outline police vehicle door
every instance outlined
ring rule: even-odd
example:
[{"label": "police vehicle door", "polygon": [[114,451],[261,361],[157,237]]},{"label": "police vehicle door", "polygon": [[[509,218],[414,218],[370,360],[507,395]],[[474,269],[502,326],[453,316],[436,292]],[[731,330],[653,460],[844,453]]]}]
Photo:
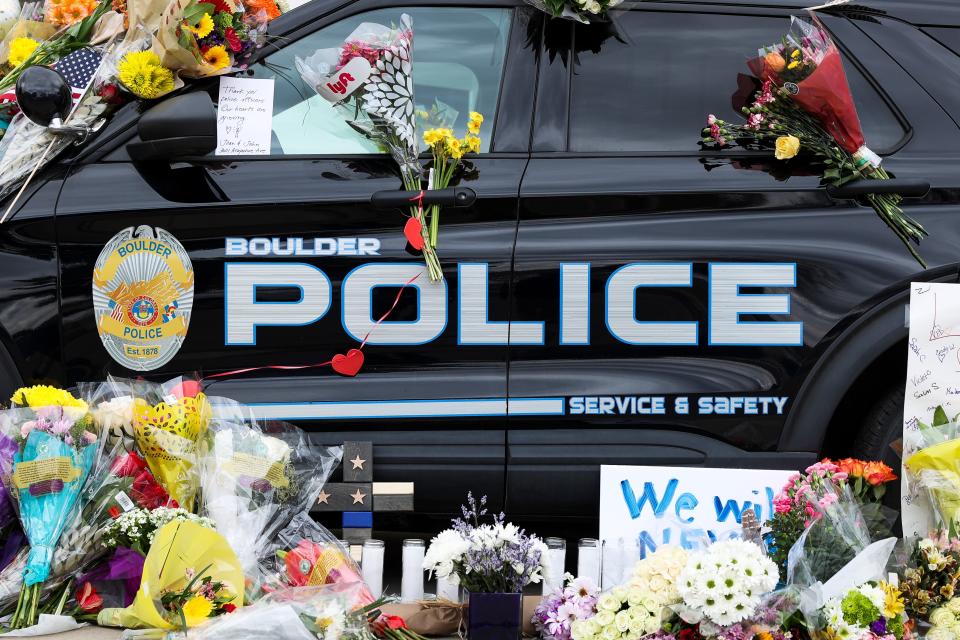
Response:
[{"label": "police vehicle door", "polygon": [[[489,494],[496,509],[503,492],[509,278],[516,227],[519,184],[527,159],[535,57],[524,48],[532,9],[384,6],[383,2],[360,0],[331,15],[297,20],[297,10],[273,23],[295,35],[274,40],[289,43],[250,68],[244,77],[274,79],[273,138],[271,156],[219,157],[169,168],[135,166],[120,148],[98,162],[81,163],[65,183],[59,211],[64,344],[71,378],[79,380],[134,373],[111,359],[98,336],[91,303],[90,278],[104,246],[122,229],[144,225],[167,232],[185,247],[196,275],[189,327],[178,353],[149,376],[160,379],[189,370],[208,376],[239,371],[214,380],[207,392],[254,404],[260,416],[297,422],[326,442],[368,438],[376,443],[377,479],[417,481],[417,511],[447,510],[471,488]],[[396,163],[353,129],[297,75],[295,61],[323,48],[338,47],[361,22],[397,25],[404,12],[412,17],[414,34],[413,70],[419,127],[447,125],[463,135],[471,111],[484,114],[482,154],[469,159],[462,182],[478,194],[472,207],[444,210],[438,244],[446,280],[432,283],[424,271],[422,258],[409,250],[403,235],[405,209],[383,210],[369,204],[373,193],[401,189]],[[364,362],[356,377],[337,375],[328,364],[337,355],[355,362],[363,341]],[[512,109],[510,123],[501,125],[500,111]],[[141,302],[137,308],[149,316],[154,306]],[[446,472],[444,484],[434,482],[438,468]],[[216,100],[217,81],[206,88]]]}]

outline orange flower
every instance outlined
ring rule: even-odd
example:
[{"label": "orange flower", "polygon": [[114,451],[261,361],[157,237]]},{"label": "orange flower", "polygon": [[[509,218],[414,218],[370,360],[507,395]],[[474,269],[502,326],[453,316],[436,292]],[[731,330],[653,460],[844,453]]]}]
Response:
[{"label": "orange flower", "polygon": [[882,462],[867,462],[864,468],[864,476],[868,483],[873,486],[877,486],[891,481],[897,479],[891,468]]},{"label": "orange flower", "polygon": [[836,462],[843,472],[846,472],[850,478],[856,478],[863,477],[864,475],[866,463],[862,460],[850,458],[846,458]]},{"label": "orange flower", "polygon": [[771,52],[764,56],[765,63],[768,68],[775,73],[781,73],[786,67],[786,62],[782,55],[776,52]]},{"label": "orange flower", "polygon": [[264,12],[266,19],[269,21],[279,17],[281,13],[275,0],[245,0],[244,5],[248,14],[256,16],[260,11]]},{"label": "orange flower", "polygon": [[97,0],[56,0],[49,5],[46,15],[47,21],[59,26],[64,26],[73,24],[78,22],[92,13],[96,8],[98,4]]}]

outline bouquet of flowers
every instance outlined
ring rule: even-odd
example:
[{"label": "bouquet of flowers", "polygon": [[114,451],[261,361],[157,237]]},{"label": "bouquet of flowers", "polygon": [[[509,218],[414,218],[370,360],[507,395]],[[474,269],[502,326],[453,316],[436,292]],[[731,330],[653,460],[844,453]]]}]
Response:
[{"label": "bouquet of flowers", "polygon": [[514,525],[505,522],[505,514],[494,515],[492,524],[480,524],[480,518],[487,515],[486,495],[478,502],[468,493],[468,505],[461,507],[463,517],[453,520],[453,527],[442,532],[432,540],[424,558],[424,568],[439,577],[448,578],[462,585],[471,592],[490,593],[519,593],[528,584],[541,582],[547,547],[536,535],[528,535]]},{"label": "bouquet of flowers", "polygon": [[638,588],[645,592],[653,593],[658,601],[665,607],[679,603],[681,599],[677,583],[679,578],[689,559],[689,554],[682,548],[669,545],[659,547],[656,551],[640,561],[635,565],[632,576],[628,584],[629,588]]},{"label": "bouquet of flowers", "polygon": [[[885,180],[891,178],[880,165],[882,160],[865,145],[861,126],[844,71],[839,50],[826,31],[814,17],[810,22],[793,16],[790,31],[776,44],[760,48],[757,57],[747,64],[763,85],[754,97],[752,106],[742,108],[747,120],[745,124],[731,124],[710,115],[702,142],[719,146],[738,144],[744,147],[768,150],[773,149],[777,160],[790,160],[803,149],[825,167],[822,177],[825,183],[840,186],[856,179]],[[904,214],[900,205],[902,197],[892,194],[869,194],[867,199],[875,211],[921,265],[926,265],[912,243],[920,241],[927,233],[922,226]]]},{"label": "bouquet of flowers", "polygon": [[203,496],[203,511],[215,524],[237,554],[246,575],[253,576],[256,572],[258,559],[278,530],[284,527],[295,514],[309,510],[327,479],[339,462],[342,452],[340,448],[323,449],[308,446],[300,429],[285,423],[269,423],[261,430],[240,422],[214,421],[208,454],[201,459],[200,480]]},{"label": "bouquet of flowers", "polygon": [[729,540],[714,543],[701,552],[692,553],[678,579],[677,587],[684,604],[676,608],[681,617],[688,623],[699,624],[702,629],[711,625],[723,627],[738,623],[753,617],[764,601],[764,597],[776,587],[778,580],[777,567],[756,544],[740,540]]},{"label": "bouquet of flowers", "polygon": [[[470,112],[466,135],[460,139],[456,138],[450,128],[438,128],[426,130],[423,137],[425,144],[430,148],[433,158],[429,181],[429,189],[445,189],[449,184],[466,153],[479,153],[481,147],[480,128],[483,122],[483,115],[477,112]],[[428,239],[432,247],[436,249],[439,229],[440,204],[433,204],[428,208],[429,230]]]},{"label": "bouquet of flowers", "polygon": [[[0,482],[0,541],[0,571],[7,567],[16,556],[25,542],[25,538],[21,530],[11,498],[4,485]],[[0,433],[0,469],[11,464],[14,455],[18,448],[16,442],[5,434]]]},{"label": "bouquet of flowers", "polygon": [[[568,575],[565,583],[544,598],[536,608],[532,620],[536,630],[542,640],[571,640],[573,627],[596,616],[599,591],[598,586],[589,578],[573,578]],[[586,630],[578,627],[581,637],[585,637]]]},{"label": "bouquet of flowers", "polygon": [[286,589],[271,594],[251,605],[237,610],[229,615],[219,617],[196,629],[190,629],[189,637],[198,640],[261,640],[265,638],[277,638],[303,640],[364,640],[371,637],[366,614],[362,608],[357,608],[356,603],[363,586],[360,582]]},{"label": "bouquet of flowers", "polygon": [[78,577],[76,581],[77,587],[75,597],[77,608],[77,615],[96,615],[105,607],[128,607],[132,604],[141,582],[145,558],[140,552],[125,547],[117,547],[107,560]]},{"label": "bouquet of flowers", "polygon": [[902,597],[897,587],[885,581],[871,581],[851,589],[840,596],[829,599],[821,609],[818,627],[821,631],[818,637],[829,638],[848,638],[852,640],[886,640],[892,638],[903,640],[906,620],[905,610]]},{"label": "bouquet of flowers", "polygon": [[134,452],[124,452],[118,443],[113,455],[101,457],[101,462],[90,475],[88,485],[81,497],[82,508],[76,512],[70,524],[63,534],[54,556],[53,567],[55,575],[69,575],[107,551],[100,541],[105,527],[126,512],[139,508],[149,510],[164,506],[176,507],[176,504],[154,478],[142,457]]},{"label": "bouquet of flowers", "polygon": [[617,586],[599,596],[596,603],[596,615],[585,620],[575,620],[571,625],[571,639],[576,640],[625,640],[641,637],[660,630],[663,620],[663,608],[658,602],[654,592],[636,587]]},{"label": "bouquet of flowers", "polygon": [[960,540],[954,538],[950,539],[942,532],[936,532],[917,541],[912,546],[908,567],[904,570],[900,586],[907,613],[916,618],[925,619],[933,609],[944,604],[953,598],[960,583]]},{"label": "bouquet of flowers", "polygon": [[152,547],[159,530],[171,522],[189,522],[208,529],[216,529],[212,520],[191,513],[181,508],[172,508],[160,507],[155,509],[137,509],[123,513],[106,526],[102,535],[102,544],[107,550],[123,547],[132,549],[145,556]]},{"label": "bouquet of flowers", "polygon": [[906,453],[904,464],[911,482],[926,491],[942,528],[952,537],[960,536],[960,423],[949,419],[939,406],[931,425],[920,423],[917,430],[908,432],[904,444],[905,451],[913,451],[912,455]]},{"label": "bouquet of flowers", "polygon": [[30,543],[30,551],[23,573],[23,585],[17,609],[10,624],[12,628],[28,627],[36,623],[41,587],[50,574],[50,567],[56,545],[72,513],[99,451],[100,442],[86,403],[65,391],[51,387],[37,386],[17,390],[10,401],[15,408],[4,413],[0,430],[18,443],[11,463],[5,464],[0,475],[18,510],[23,529]]},{"label": "bouquet of flowers", "polygon": [[120,626],[131,628],[187,629],[205,623],[208,618],[230,612],[243,605],[244,577],[237,558],[224,538],[210,528],[189,520],[173,520],[158,530],[145,560],[141,584],[132,605],[124,609],[103,609],[98,616],[98,623],[107,626]]},{"label": "bouquet of flowers", "polygon": [[[419,163],[412,69],[413,28],[410,15],[402,14],[398,28],[363,22],[353,31],[340,48],[319,50],[306,59],[297,58],[294,63],[304,82],[341,111],[350,125],[391,155],[397,163],[404,189],[414,191],[422,191],[422,168]],[[442,269],[433,246],[429,241],[423,206],[412,206],[411,212],[422,241],[416,243],[415,248],[422,250],[431,281],[443,279]]]},{"label": "bouquet of flowers", "polygon": [[[835,462],[825,459],[805,469],[805,473],[793,475],[774,499],[774,515],[767,523],[773,548],[772,556],[779,568],[781,581],[787,581],[787,558],[790,550],[806,529],[818,516],[819,510],[826,508],[842,495],[845,487],[851,486],[851,493],[862,506],[877,505],[884,495],[886,484],[896,479],[891,469],[883,463],[846,459]],[[870,506],[867,511],[877,511],[878,507]]]},{"label": "bouquet of flowers", "polygon": [[934,610],[930,616],[930,621],[933,626],[926,636],[927,640],[954,640],[960,636],[960,598],[952,598],[938,609]]},{"label": "bouquet of flowers", "polygon": [[[307,512],[300,512],[291,519],[288,525],[278,532],[270,553],[264,557],[261,572],[265,576],[264,590],[277,591],[287,587],[310,587],[331,584],[362,582],[360,570],[349,554],[326,528],[314,521]],[[374,599],[365,585],[357,596],[363,606],[374,603]]]},{"label": "bouquet of flowers", "polygon": [[137,447],[142,453],[151,472],[177,504],[191,512],[199,484],[199,474],[196,466],[199,459],[199,443],[206,433],[211,416],[211,409],[204,393],[198,392],[193,396],[187,395],[165,394],[160,402],[153,404],[141,397],[135,401],[133,423]]},{"label": "bouquet of flowers", "polygon": [[[268,19],[267,15],[252,15],[245,13],[243,6],[231,0],[215,0],[211,2],[202,2],[198,0],[171,0],[163,12],[155,38],[152,52],[159,60],[159,67],[175,71],[184,76],[197,78],[223,74],[234,70],[234,66],[252,51],[265,34],[265,25]],[[148,61],[144,55],[143,63]]]}]

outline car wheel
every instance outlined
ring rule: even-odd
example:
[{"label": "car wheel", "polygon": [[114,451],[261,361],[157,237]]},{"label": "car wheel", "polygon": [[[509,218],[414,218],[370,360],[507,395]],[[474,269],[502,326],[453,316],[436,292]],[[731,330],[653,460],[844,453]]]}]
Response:
[{"label": "car wheel", "polygon": [[[901,474],[901,459],[899,454],[891,445],[902,438],[904,390],[902,384],[889,389],[879,397],[877,401],[864,417],[850,453],[853,457],[868,461],[881,461],[891,467],[898,478]],[[899,479],[889,483],[883,501],[886,506],[899,510],[900,506],[901,487]]]}]

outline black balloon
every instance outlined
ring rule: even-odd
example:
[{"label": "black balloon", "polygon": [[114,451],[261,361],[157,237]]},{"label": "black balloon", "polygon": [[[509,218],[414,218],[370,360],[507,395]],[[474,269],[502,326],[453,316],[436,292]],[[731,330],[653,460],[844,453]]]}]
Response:
[{"label": "black balloon", "polygon": [[70,87],[64,77],[57,70],[44,66],[32,66],[23,71],[16,83],[16,96],[19,107],[26,117],[33,122],[42,126],[48,126],[54,118],[65,120],[69,113],[72,103]]}]

